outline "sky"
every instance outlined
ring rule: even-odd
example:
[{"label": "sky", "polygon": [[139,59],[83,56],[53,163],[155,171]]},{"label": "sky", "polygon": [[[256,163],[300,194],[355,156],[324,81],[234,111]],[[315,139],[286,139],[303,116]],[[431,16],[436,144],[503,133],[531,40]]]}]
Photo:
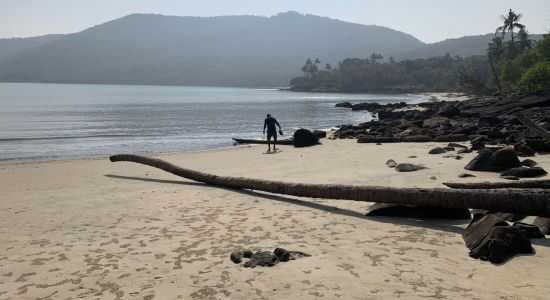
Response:
[{"label": "sky", "polygon": [[411,34],[422,41],[430,43],[452,38],[494,32],[495,28],[501,25],[500,15],[507,13],[510,8],[524,16],[521,21],[531,33],[547,33],[550,29],[550,0],[397,0],[226,0],[0,0],[0,38],[23,37],[35,36],[53,33],[73,33],[133,13],[155,13],[168,15],[187,16],[251,15],[270,16],[291,10],[306,14],[318,15],[355,23],[384,26]]}]

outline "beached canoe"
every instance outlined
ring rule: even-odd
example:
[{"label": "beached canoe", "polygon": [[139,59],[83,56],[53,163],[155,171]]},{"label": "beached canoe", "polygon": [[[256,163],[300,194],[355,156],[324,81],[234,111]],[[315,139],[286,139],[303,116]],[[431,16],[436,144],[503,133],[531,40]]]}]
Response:
[{"label": "beached canoe", "polygon": [[[246,139],[243,139],[233,138],[234,141],[239,144],[266,144],[269,142],[266,140]],[[279,145],[293,145],[293,140],[287,139],[283,140],[278,140],[277,143]]]}]

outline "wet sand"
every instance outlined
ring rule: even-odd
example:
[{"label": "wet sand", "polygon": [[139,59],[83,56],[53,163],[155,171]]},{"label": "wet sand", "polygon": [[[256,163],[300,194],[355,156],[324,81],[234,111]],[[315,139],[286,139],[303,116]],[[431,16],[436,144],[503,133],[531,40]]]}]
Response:
[{"label": "wet sand", "polygon": [[[0,299],[285,299],[413,299],[424,298],[447,299],[546,299],[550,293],[550,241],[533,239],[536,255],[519,256],[500,266],[469,258],[461,234],[468,221],[420,220],[363,216],[370,203],[321,199],[309,199],[212,187],[179,178],[159,170],[131,163],[111,163],[106,159],[0,165]],[[498,173],[472,172],[478,177],[460,179],[455,176],[466,171],[462,168],[476,153],[466,154],[463,160],[427,154],[428,150],[442,143],[366,145],[350,140],[326,141],[322,145],[303,149],[281,146],[282,153],[265,154],[265,146],[259,146],[169,155],[160,157],[181,166],[222,175],[255,177],[292,182],[384,185],[408,187],[443,187],[442,182],[498,181]],[[228,257],[233,249],[272,250],[276,247],[307,252],[313,256],[267,268],[248,269],[232,263]],[[390,158],[396,161],[425,164],[429,169],[411,173],[398,173],[384,164]],[[550,170],[550,155],[533,158],[544,167]]]}]

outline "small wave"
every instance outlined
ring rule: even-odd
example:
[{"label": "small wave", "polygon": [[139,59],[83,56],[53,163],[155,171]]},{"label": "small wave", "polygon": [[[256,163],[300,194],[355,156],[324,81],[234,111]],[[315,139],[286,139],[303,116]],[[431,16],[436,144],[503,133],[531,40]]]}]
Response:
[{"label": "small wave", "polygon": [[5,142],[24,141],[47,140],[54,140],[71,139],[75,139],[98,138],[112,138],[135,137],[143,137],[143,135],[129,135],[119,134],[117,135],[92,135],[70,136],[62,136],[40,137],[26,137],[4,138],[0,138],[0,142]]}]

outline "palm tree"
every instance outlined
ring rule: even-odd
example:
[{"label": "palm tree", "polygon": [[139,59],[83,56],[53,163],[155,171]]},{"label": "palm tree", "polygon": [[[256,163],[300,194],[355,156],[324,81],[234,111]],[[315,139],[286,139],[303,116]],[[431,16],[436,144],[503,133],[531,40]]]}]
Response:
[{"label": "palm tree", "polygon": [[247,189],[303,197],[348,200],[370,202],[395,203],[414,205],[424,205],[454,208],[475,208],[537,216],[550,217],[550,192],[530,189],[498,189],[494,190],[482,189],[478,190],[462,189],[434,188],[430,189],[343,185],[335,184],[314,184],[294,183],[238,177],[224,177],[183,168],[159,159],[127,154],[110,156],[112,162],[126,161],[143,164],[160,169],[181,177],[211,185],[239,189]]},{"label": "palm tree", "polygon": [[533,42],[530,38],[529,40],[529,35],[527,31],[523,28],[521,29],[520,29],[517,36],[518,36],[518,48],[520,52],[524,52],[533,48]]},{"label": "palm tree", "polygon": [[522,14],[517,14],[510,9],[508,15],[506,16],[502,15],[501,18],[504,22],[503,26],[498,27],[496,31],[496,33],[501,32],[503,37],[505,36],[506,31],[509,31],[511,35],[511,39],[512,45],[514,42],[514,30],[517,28],[522,29],[526,27],[518,22],[522,18]]},{"label": "palm tree", "polygon": [[370,59],[372,63],[376,64],[378,61],[383,59],[384,58],[382,54],[378,54],[374,52],[370,55]]},{"label": "palm tree", "polygon": [[309,58],[308,57],[305,63],[302,67],[301,69],[302,71],[306,77],[311,77],[312,69],[313,64],[311,59]]}]

